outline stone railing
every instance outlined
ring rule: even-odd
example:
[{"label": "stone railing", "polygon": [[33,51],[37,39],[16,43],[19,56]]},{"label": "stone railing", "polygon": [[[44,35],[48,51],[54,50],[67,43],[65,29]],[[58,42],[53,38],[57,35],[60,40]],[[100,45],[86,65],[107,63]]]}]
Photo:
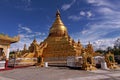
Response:
[{"label": "stone railing", "polygon": [[5,61],[0,61],[0,69],[5,69]]},{"label": "stone railing", "polygon": [[37,60],[37,58],[18,58],[15,60]]},{"label": "stone railing", "polygon": [[18,65],[22,65],[20,66],[25,65],[35,65],[33,64],[37,63],[37,58],[15,58],[17,59],[13,59],[9,60],[9,61],[8,65],[11,66],[12,66],[15,65],[13,66]]}]

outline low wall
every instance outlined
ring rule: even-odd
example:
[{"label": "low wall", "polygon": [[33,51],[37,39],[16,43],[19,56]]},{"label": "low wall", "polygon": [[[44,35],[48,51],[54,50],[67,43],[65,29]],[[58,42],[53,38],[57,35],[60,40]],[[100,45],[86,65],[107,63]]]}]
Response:
[{"label": "low wall", "polygon": [[9,60],[8,66],[21,66],[34,65],[36,62],[37,64],[37,58],[16,58],[18,59],[13,59]]},{"label": "low wall", "polygon": [[5,69],[5,61],[0,61],[0,69]]}]

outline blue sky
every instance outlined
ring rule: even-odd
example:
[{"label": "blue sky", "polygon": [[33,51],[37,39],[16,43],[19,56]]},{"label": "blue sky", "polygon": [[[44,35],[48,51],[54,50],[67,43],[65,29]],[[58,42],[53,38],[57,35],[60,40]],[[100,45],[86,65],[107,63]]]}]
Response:
[{"label": "blue sky", "polygon": [[118,0],[0,0],[0,33],[8,34],[10,36],[15,36],[19,34],[21,38],[21,40],[19,42],[12,45],[11,46],[11,50],[16,50],[17,48],[22,49],[22,48],[25,43],[26,43],[28,47],[33,40],[35,36],[38,42],[39,43],[45,39],[48,35],[49,31],[49,29],[52,25],[52,24],[55,19],[55,14],[58,7],[59,9],[61,14],[61,18],[68,30],[69,35],[76,41],[79,39],[80,39],[82,44],[84,45],[88,43],[89,41],[97,48],[101,47],[103,48],[109,46],[113,46],[115,40],[120,37],[120,5],[119,7],[120,1]]}]

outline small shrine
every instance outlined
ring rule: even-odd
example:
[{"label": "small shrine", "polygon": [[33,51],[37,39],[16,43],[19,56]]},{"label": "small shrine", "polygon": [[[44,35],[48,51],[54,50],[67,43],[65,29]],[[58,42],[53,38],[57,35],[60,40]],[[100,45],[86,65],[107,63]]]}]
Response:
[{"label": "small shrine", "polygon": [[111,69],[115,69],[118,68],[117,63],[116,63],[114,58],[114,54],[113,54],[110,52],[105,55],[105,60],[107,64],[107,67]]},{"label": "small shrine", "polygon": [[96,66],[93,54],[95,54],[95,52],[94,52],[92,44],[90,44],[90,41],[89,43],[85,49],[84,49],[82,53],[82,59],[83,57],[82,61],[83,59],[82,68],[82,69],[87,70],[96,70],[97,69]]},{"label": "small shrine", "polygon": [[[2,69],[7,68],[8,64],[9,57],[10,49],[10,44],[18,42],[20,39],[20,37],[18,36],[13,37],[9,37],[9,36],[4,34],[0,34],[0,64],[1,66],[0,67],[1,69],[4,68]],[[4,65],[4,63],[5,63],[5,64]]]}]

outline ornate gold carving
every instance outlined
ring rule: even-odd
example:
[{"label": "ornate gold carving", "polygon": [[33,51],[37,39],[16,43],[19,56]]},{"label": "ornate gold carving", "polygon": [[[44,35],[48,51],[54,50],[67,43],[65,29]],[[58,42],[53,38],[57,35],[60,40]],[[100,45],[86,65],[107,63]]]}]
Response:
[{"label": "ornate gold carving", "polygon": [[44,66],[44,60],[42,56],[38,56],[37,59],[37,63],[34,65],[42,67]]},{"label": "ornate gold carving", "polygon": [[93,47],[91,43],[90,45],[90,41],[86,48],[86,50],[85,48],[86,52],[92,55],[95,53]]},{"label": "ornate gold carving", "polygon": [[83,61],[82,68],[82,69],[87,70],[96,70],[95,63],[94,62],[93,55],[89,53],[88,53],[84,50],[82,54]]},{"label": "ornate gold carving", "polygon": [[115,69],[118,68],[117,63],[116,64],[114,57],[114,53],[113,55],[110,51],[109,53],[105,55],[105,60],[107,64],[107,67],[111,69]]},{"label": "ornate gold carving", "polygon": [[10,44],[11,43],[18,42],[20,40],[20,36],[10,37],[8,35],[4,35],[0,34],[0,40],[2,40],[5,44],[6,42]]}]

